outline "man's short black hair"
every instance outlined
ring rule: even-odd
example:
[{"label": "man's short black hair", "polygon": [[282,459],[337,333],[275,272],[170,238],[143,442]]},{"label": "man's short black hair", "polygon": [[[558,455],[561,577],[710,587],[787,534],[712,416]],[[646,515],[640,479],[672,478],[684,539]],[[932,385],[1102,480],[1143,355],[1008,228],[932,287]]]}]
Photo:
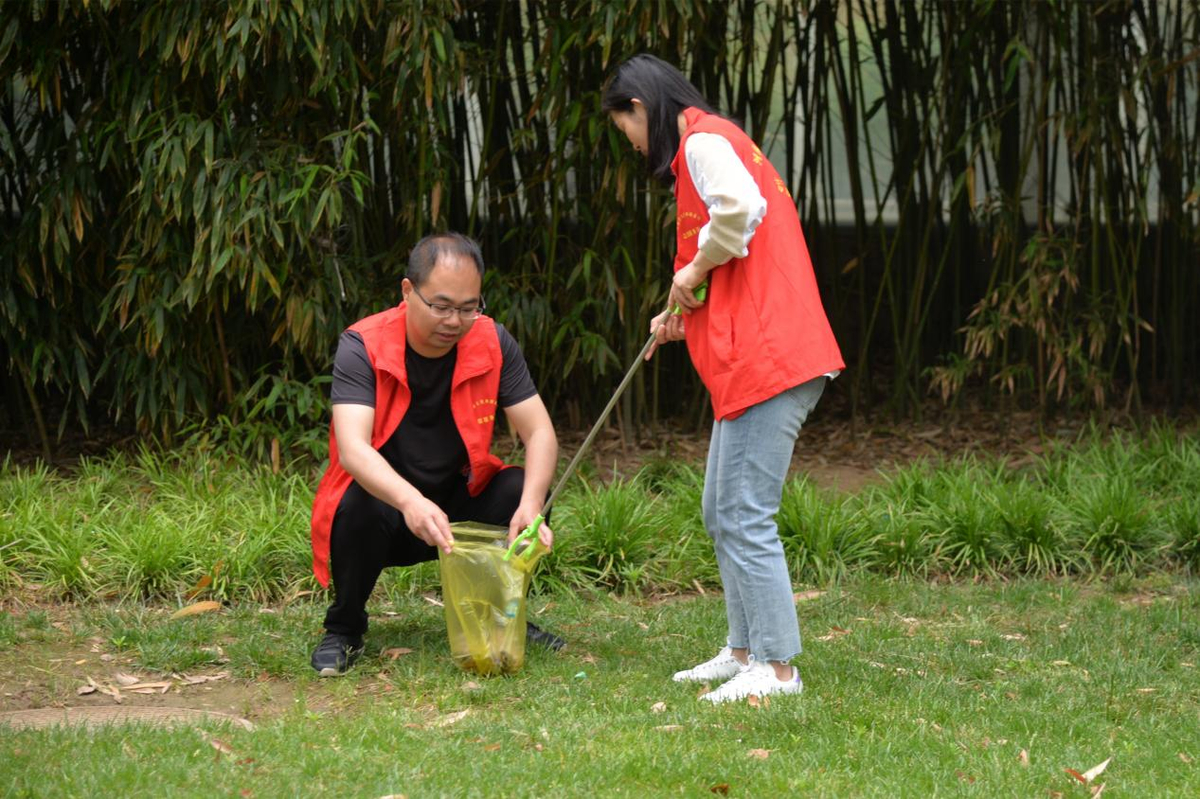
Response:
[{"label": "man's short black hair", "polygon": [[406,277],[415,286],[419,288],[424,284],[438,260],[444,257],[466,257],[473,260],[482,280],[485,268],[483,259],[479,245],[472,239],[456,232],[445,232],[426,236],[415,245],[409,254]]},{"label": "man's short black hair", "polygon": [[653,175],[668,185],[674,182],[671,165],[679,147],[680,137],[677,125],[677,117],[686,107],[694,107],[711,114],[717,113],[693,84],[674,66],[649,54],[641,54],[628,59],[617,68],[603,88],[601,107],[604,112],[630,112],[633,108],[632,99],[640,100],[646,113],[648,132],[648,167]]}]

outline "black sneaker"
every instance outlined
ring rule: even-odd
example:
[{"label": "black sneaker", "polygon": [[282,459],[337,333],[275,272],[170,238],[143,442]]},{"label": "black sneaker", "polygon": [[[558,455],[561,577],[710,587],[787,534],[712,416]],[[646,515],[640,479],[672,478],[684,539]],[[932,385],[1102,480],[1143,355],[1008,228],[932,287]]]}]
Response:
[{"label": "black sneaker", "polygon": [[554,651],[559,651],[564,647],[566,643],[564,639],[552,633],[543,630],[531,622],[527,622],[527,633],[526,637],[527,643],[531,643],[540,645]]},{"label": "black sneaker", "polygon": [[363,639],[334,633],[327,633],[312,653],[311,664],[321,677],[343,675],[363,652]]}]

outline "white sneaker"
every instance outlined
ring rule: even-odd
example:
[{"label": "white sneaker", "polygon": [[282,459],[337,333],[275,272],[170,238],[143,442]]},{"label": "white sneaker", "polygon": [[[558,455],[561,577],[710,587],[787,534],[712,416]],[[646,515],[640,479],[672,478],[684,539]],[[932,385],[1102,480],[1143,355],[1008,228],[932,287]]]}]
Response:
[{"label": "white sneaker", "polygon": [[731,701],[736,701],[752,696],[761,697],[774,694],[797,694],[803,691],[803,683],[796,668],[792,666],[793,678],[786,681],[777,680],[774,669],[769,663],[759,663],[750,655],[750,662],[729,680],[716,689],[699,697],[714,704]]},{"label": "white sneaker", "polygon": [[676,682],[688,682],[692,681],[701,682],[713,680],[727,680],[737,674],[744,666],[732,654],[730,646],[725,646],[715,657],[690,669],[676,672],[672,679]]}]

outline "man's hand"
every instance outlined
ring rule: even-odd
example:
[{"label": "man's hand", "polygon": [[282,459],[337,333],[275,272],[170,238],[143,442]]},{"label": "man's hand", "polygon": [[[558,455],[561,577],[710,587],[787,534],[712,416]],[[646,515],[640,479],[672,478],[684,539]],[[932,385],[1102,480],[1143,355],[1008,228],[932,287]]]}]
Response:
[{"label": "man's hand", "polygon": [[430,545],[438,547],[448,554],[452,552],[454,542],[447,515],[434,503],[423,496],[418,495],[407,502],[401,510],[407,527],[415,536]]},{"label": "man's hand", "polygon": [[685,323],[682,315],[665,311],[651,319],[650,330],[655,336],[655,342],[646,353],[645,360],[649,361],[658,347],[667,342],[685,339]]},{"label": "man's hand", "polygon": [[[531,524],[538,515],[542,508],[529,506],[522,504],[517,510],[510,521],[507,538],[510,544],[519,534]],[[553,542],[553,532],[544,522],[540,527],[538,533],[539,540],[546,549],[551,549]]]}]

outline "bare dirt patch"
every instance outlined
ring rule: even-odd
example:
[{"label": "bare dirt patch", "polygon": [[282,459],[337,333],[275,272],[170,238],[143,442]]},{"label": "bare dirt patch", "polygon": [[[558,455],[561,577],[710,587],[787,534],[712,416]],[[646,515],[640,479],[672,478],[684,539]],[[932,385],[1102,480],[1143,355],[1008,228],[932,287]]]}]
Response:
[{"label": "bare dirt patch", "polygon": [[88,713],[95,711],[102,720],[107,716],[99,709],[110,708],[112,718],[122,715],[115,709],[156,708],[164,711],[172,709],[221,714],[253,721],[274,717],[292,707],[297,689],[286,681],[271,678],[257,679],[239,678],[220,668],[199,670],[182,674],[161,674],[139,669],[131,657],[110,654],[92,642],[82,644],[44,641],[21,644],[0,656],[0,723],[4,722],[3,713],[39,709],[66,711],[64,718],[74,714],[86,722]]},{"label": "bare dirt patch", "polygon": [[[820,488],[853,493],[881,479],[883,474],[918,461],[947,459],[970,454],[1007,458],[1014,467],[1024,465],[1041,455],[1051,441],[1071,442],[1088,426],[1085,419],[1070,419],[1048,423],[1035,413],[959,412],[955,414],[930,413],[928,421],[895,423],[886,421],[850,420],[833,415],[820,416],[820,411],[800,433],[793,459],[792,474],[806,475]],[[664,461],[681,462],[703,468],[709,440],[708,429],[686,429],[679,426],[663,426],[656,434],[624,437],[612,423],[597,436],[587,457],[599,478],[629,477],[647,465]],[[588,431],[559,431],[560,451],[565,458],[574,455]]]},{"label": "bare dirt patch", "polygon": [[[6,614],[18,624],[17,640],[0,647],[0,728],[61,722],[90,724],[123,721],[182,721],[188,723],[202,717],[227,717],[256,723],[282,715],[301,703],[305,710],[321,712],[335,704],[328,691],[307,689],[301,682],[263,673],[255,676],[239,675],[224,664],[210,664],[180,672],[164,672],[142,668],[131,653],[116,651],[102,636],[79,634],[80,607],[69,604],[34,604],[10,598],[0,603],[0,614]],[[30,629],[28,619],[36,613],[45,622]]]}]

